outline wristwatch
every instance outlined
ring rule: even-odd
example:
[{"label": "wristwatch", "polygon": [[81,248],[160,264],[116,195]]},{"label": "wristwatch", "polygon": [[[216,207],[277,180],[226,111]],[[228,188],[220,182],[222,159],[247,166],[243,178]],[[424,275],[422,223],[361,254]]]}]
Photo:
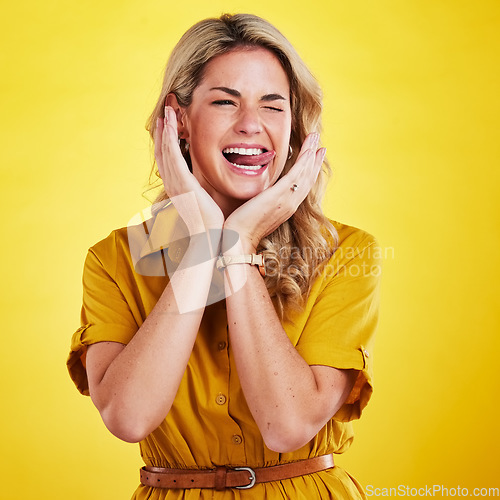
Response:
[{"label": "wristwatch", "polygon": [[223,256],[219,256],[216,265],[217,269],[222,269],[230,265],[235,264],[246,264],[255,265],[259,267],[260,274],[264,277],[266,274],[264,256],[261,254],[246,254],[248,255]]}]

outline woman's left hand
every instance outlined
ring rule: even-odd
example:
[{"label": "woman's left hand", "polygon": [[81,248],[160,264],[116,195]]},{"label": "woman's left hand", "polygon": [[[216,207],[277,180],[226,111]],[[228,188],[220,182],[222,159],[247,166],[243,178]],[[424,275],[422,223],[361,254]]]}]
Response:
[{"label": "woman's left hand", "polygon": [[325,148],[317,149],[320,134],[313,133],[308,135],[303,144],[296,162],[289,172],[280,179],[276,183],[246,202],[231,214],[226,220],[223,229],[237,231],[245,253],[255,253],[259,242],[292,216],[310,191],[318,176],[326,152]]}]

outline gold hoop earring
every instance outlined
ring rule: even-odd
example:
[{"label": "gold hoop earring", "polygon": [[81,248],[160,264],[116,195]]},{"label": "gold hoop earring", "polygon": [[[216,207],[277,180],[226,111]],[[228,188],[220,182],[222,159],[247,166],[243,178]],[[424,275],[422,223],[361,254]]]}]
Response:
[{"label": "gold hoop earring", "polygon": [[291,145],[289,145],[289,154],[287,159],[290,160],[293,155],[293,151]]}]

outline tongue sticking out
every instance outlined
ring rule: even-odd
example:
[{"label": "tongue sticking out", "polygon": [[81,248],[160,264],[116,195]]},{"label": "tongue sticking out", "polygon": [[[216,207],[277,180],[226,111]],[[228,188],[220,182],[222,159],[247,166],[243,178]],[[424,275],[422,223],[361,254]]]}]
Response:
[{"label": "tongue sticking out", "polygon": [[225,158],[230,162],[238,165],[245,166],[252,166],[265,165],[273,159],[275,155],[275,151],[269,151],[256,155],[241,155],[237,153],[230,153],[224,154]]}]

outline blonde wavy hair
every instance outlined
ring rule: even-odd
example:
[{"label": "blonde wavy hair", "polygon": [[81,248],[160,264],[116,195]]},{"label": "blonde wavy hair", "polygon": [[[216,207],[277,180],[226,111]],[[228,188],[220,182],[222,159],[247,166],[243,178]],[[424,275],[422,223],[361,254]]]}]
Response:
[{"label": "blonde wavy hair", "polygon": [[[286,174],[295,162],[300,148],[308,133],[314,131],[321,132],[322,93],[319,84],[290,43],[273,25],[258,16],[246,14],[223,15],[219,18],[206,19],[192,26],[182,37],[173,50],[167,63],[161,92],[155,108],[145,125],[153,140],[158,116],[163,119],[166,96],[170,93],[174,93],[180,106],[186,107],[190,105],[195,88],[200,84],[206,64],[215,57],[235,49],[261,47],[273,53],[281,63],[289,79],[292,116],[292,127],[290,143],[293,153],[286,163],[282,175]],[[260,242],[259,249],[265,256],[267,274],[265,278],[266,285],[280,318],[289,320],[291,311],[302,309],[315,279],[333,253],[338,241],[336,230],[323,213],[320,205],[323,192],[324,179],[331,172],[325,160],[320,176],[310,192],[291,218]],[[185,140],[181,139],[181,150],[191,170],[191,161]],[[156,199],[154,203],[160,203],[168,198],[164,190]],[[157,167],[153,166],[153,174],[159,178]]]}]

